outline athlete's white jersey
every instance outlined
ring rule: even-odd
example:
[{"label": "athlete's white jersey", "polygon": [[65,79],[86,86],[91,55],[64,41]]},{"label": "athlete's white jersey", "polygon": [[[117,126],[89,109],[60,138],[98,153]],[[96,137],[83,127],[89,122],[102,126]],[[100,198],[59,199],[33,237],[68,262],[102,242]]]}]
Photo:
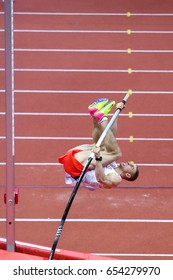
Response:
[{"label": "athlete's white jersey", "polygon": [[[97,181],[95,174],[95,170],[89,170],[91,171],[87,171],[82,180],[80,187],[85,187],[91,190],[95,190],[101,188],[103,188],[103,185]],[[111,165],[107,165],[109,166],[103,167],[103,168],[105,175],[107,175],[111,173],[116,173],[118,177],[119,176],[121,182],[121,177],[115,170]],[[75,186],[76,182],[77,181],[73,178],[67,173],[65,173],[65,182],[66,184],[70,184],[74,186]],[[114,166],[115,168],[115,165]]]}]

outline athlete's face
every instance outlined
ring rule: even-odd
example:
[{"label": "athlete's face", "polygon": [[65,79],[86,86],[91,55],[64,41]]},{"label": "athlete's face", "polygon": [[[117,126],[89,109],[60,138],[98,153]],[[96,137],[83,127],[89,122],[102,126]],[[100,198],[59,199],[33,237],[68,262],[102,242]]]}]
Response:
[{"label": "athlete's face", "polygon": [[128,162],[121,162],[119,166],[120,166],[120,167],[124,173],[134,174],[136,172],[137,166],[135,164]]}]

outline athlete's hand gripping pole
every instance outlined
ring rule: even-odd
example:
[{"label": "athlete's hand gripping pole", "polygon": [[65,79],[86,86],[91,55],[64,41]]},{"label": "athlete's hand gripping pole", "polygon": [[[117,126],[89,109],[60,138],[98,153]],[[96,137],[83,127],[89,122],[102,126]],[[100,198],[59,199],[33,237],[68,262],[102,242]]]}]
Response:
[{"label": "athlete's hand gripping pole", "polygon": [[[84,176],[90,164],[94,157],[94,152],[91,152],[86,164],[83,169],[80,176],[77,181],[75,187],[74,187],[68,202],[65,209],[62,217],[60,223],[59,227],[56,233],[54,241],[50,252],[49,259],[50,260],[52,260],[58,243],[61,233],[69,211],[73,201],[81,183]],[[121,110],[121,109],[117,108],[115,112],[110,121],[102,133],[97,143],[96,142],[96,147],[100,147],[109,130],[118,116]],[[127,93],[122,101],[125,104],[127,101],[131,94]]]}]

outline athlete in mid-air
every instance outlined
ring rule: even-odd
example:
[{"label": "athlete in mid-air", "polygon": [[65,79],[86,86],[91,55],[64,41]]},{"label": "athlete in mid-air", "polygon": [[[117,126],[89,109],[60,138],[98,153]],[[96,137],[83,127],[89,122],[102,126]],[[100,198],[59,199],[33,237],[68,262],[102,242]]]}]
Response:
[{"label": "athlete in mid-air", "polygon": [[[115,101],[110,101],[106,98],[102,98],[97,100],[92,104],[88,108],[93,120],[93,128],[92,135],[94,144],[84,144],[73,148],[68,151],[58,159],[59,163],[63,164],[65,172],[65,178],[66,184],[70,184],[75,185],[76,181],[79,177],[91,153],[94,152],[95,156],[85,174],[80,185],[92,190],[100,188],[111,188],[116,187],[124,180],[134,181],[138,177],[139,171],[137,165],[129,162],[123,162],[117,163],[117,161],[122,155],[121,151],[116,139],[117,125],[117,118],[109,130],[101,146],[96,148],[96,144],[99,139],[103,131],[106,127],[108,123],[108,115],[111,109],[115,105]],[[125,107],[123,102],[116,103],[116,108],[121,110]]]}]

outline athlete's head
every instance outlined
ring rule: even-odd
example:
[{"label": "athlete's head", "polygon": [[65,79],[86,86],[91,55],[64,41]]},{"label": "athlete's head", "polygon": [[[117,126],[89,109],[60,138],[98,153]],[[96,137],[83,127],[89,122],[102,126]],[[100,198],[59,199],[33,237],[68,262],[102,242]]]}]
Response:
[{"label": "athlete's head", "polygon": [[120,176],[124,179],[129,181],[133,181],[136,180],[139,175],[139,170],[137,165],[133,163],[127,162],[123,162],[119,164],[119,168],[121,171]]}]

